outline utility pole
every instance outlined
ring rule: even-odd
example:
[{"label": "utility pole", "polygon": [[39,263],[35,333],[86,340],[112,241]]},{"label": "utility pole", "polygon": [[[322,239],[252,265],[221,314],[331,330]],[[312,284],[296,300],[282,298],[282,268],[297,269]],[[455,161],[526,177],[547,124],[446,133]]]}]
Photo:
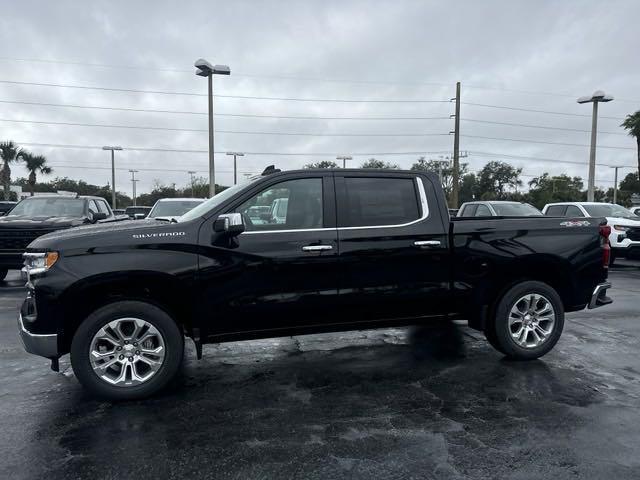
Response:
[{"label": "utility pole", "polygon": [[615,204],[617,203],[618,183],[618,170],[622,167],[615,166],[610,168],[614,168],[615,172],[614,181],[614,190],[613,203]]},{"label": "utility pole", "polygon": [[455,111],[454,142],[453,159],[453,166],[452,179],[453,183],[452,188],[452,198],[450,207],[455,209],[459,207],[459,151],[460,129],[460,107],[461,85],[459,81],[456,84]]},{"label": "utility pole", "polygon": [[194,195],[194,176],[196,172],[197,171],[188,171],[189,175],[190,175],[191,191],[191,196],[193,199]]},{"label": "utility pole", "polygon": [[133,206],[136,206],[136,184],[139,180],[135,178],[135,173],[139,172],[136,170],[128,170],[131,174],[132,189],[133,201]]},{"label": "utility pole", "polygon": [[103,146],[102,149],[111,151],[111,159],[112,179],[112,183],[111,187],[112,191],[112,209],[117,209],[116,202],[116,197],[115,174],[115,162],[114,151],[117,150],[121,151],[123,147],[117,146]]},{"label": "utility pole", "polygon": [[234,160],[234,185],[237,184],[237,157],[240,156],[244,156],[245,154],[241,152],[227,152],[226,155],[233,156]]},{"label": "utility pole", "polygon": [[336,159],[338,160],[342,160],[343,164],[343,169],[346,168],[346,161],[348,160],[352,160],[352,156],[337,156]]}]

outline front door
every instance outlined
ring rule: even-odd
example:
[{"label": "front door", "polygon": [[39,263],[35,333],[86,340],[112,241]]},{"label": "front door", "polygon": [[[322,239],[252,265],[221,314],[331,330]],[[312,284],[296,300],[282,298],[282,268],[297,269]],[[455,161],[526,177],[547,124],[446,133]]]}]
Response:
[{"label": "front door", "polygon": [[[337,295],[337,232],[335,226],[335,200],[333,176],[329,173],[313,177],[292,175],[278,178],[261,186],[259,191],[249,193],[230,206],[224,213],[237,212],[242,214],[246,230],[231,242],[203,247],[200,258],[200,273],[209,334],[231,333],[306,326],[326,320]],[[207,233],[201,236],[201,243],[207,243]],[[203,230],[212,227],[205,224]]]},{"label": "front door", "polygon": [[428,177],[402,173],[386,173],[382,176],[373,172],[346,172],[335,177],[336,184],[340,278],[339,295],[345,317],[355,320],[379,320],[445,314],[449,304],[449,256],[447,229],[441,214],[446,205],[439,205],[433,184]]}]

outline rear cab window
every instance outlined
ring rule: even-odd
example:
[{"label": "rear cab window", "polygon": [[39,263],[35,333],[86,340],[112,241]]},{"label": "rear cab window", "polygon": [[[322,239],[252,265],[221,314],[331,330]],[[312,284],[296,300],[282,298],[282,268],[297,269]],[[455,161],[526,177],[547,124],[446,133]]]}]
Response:
[{"label": "rear cab window", "polygon": [[342,180],[342,201],[338,205],[338,227],[355,228],[385,226],[398,226],[412,223],[427,215],[428,211],[422,211],[421,201],[417,186],[418,179],[410,177],[376,177],[372,176],[354,177],[345,176]]},{"label": "rear cab window", "polygon": [[556,216],[561,217],[565,216],[565,212],[568,206],[564,205],[553,205],[548,207],[545,213],[546,216]]}]

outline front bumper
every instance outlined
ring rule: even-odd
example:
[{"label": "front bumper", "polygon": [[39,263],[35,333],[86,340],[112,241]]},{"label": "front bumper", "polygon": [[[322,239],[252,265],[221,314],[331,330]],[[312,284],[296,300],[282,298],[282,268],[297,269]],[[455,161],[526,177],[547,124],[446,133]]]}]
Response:
[{"label": "front bumper", "polygon": [[25,327],[21,311],[18,316],[18,322],[21,340],[26,351],[29,353],[52,359],[59,357],[58,350],[58,334],[37,334],[29,332]]},{"label": "front bumper", "polygon": [[612,303],[613,301],[611,298],[606,296],[607,291],[612,285],[608,282],[604,282],[597,285],[594,290],[590,301],[588,305],[588,309],[592,309],[607,305]]}]

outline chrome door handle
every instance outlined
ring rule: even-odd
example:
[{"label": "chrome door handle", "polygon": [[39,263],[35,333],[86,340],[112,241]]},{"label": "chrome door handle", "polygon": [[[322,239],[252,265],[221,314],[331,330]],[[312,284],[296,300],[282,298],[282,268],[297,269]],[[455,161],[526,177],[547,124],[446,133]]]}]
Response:
[{"label": "chrome door handle", "polygon": [[332,250],[333,247],[330,245],[309,245],[307,246],[303,246],[302,249],[303,251],[308,252],[323,251]]},{"label": "chrome door handle", "polygon": [[425,241],[416,241],[414,242],[414,246],[421,247],[437,247],[441,245],[441,242],[438,240],[427,240]]}]

